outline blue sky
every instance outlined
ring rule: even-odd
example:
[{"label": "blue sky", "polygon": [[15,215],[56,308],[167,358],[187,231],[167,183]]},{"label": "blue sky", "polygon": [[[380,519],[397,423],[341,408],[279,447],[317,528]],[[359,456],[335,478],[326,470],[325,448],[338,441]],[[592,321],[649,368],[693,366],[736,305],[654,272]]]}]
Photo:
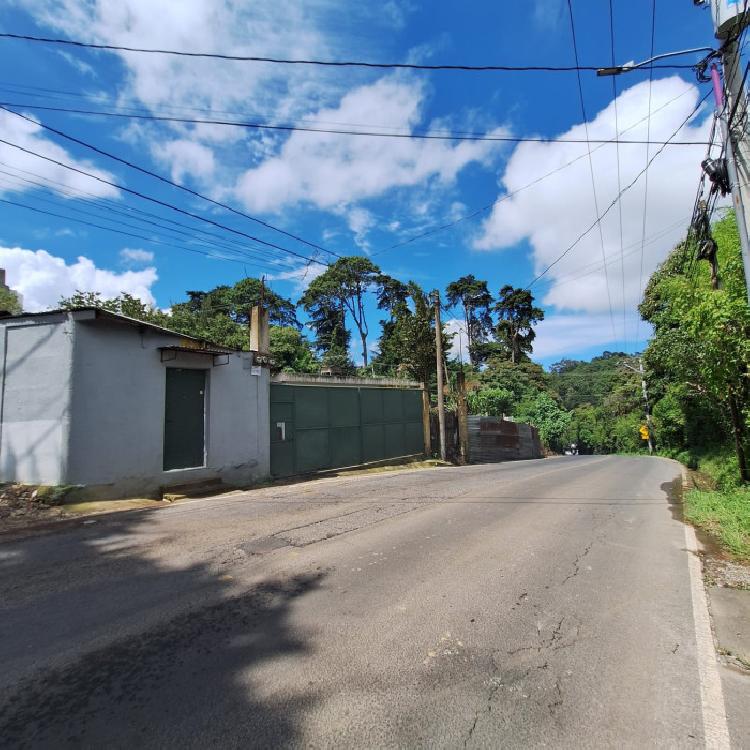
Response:
[{"label": "blue sky", "polygon": [[[387,272],[431,290],[468,273],[487,279],[494,293],[504,284],[525,285],[565,249],[645,166],[647,146],[621,144],[619,170],[615,145],[594,146],[590,164],[585,145],[568,143],[514,145],[487,141],[428,141],[280,132],[95,117],[33,109],[33,105],[204,118],[208,117],[399,132],[456,131],[504,135],[610,139],[627,128],[624,139],[665,141],[707,91],[690,70],[656,70],[651,88],[645,71],[617,77],[617,113],[613,103],[612,79],[583,72],[584,125],[575,73],[404,72],[288,66],[96,51],[0,39],[0,97],[36,119],[339,254],[369,254]],[[232,3],[219,0],[13,0],[0,8],[0,31],[122,45],[271,56],[429,63],[570,65],[574,62],[567,3],[562,0],[530,0],[518,3],[396,0],[366,4],[329,0]],[[110,295],[126,290],[165,308],[189,291],[266,273],[273,289],[296,300],[305,281],[321,266],[245,240],[0,143],[0,197],[66,216],[59,218],[0,203],[0,260],[30,309],[42,309],[79,287]],[[667,147],[650,168],[644,232],[645,179],[641,178],[606,219],[532,288],[548,315],[538,330],[537,359],[546,364],[566,357],[586,357],[606,349],[638,350],[647,332],[634,312],[644,282],[687,228],[705,148],[710,111],[707,107],[679,133],[697,145]],[[25,120],[0,112],[0,138],[314,259],[325,260],[325,253],[227,212],[54,135]],[[710,14],[684,0],[657,0],[655,52],[714,44]],[[651,44],[651,0],[613,0],[617,62],[648,58]],[[608,65],[611,58],[608,2],[572,1],[581,65]],[[417,234],[462,218],[558,168],[557,173],[449,229],[395,248]],[[70,216],[140,235],[131,238],[71,221]],[[149,212],[160,227],[149,226],[135,210]],[[186,225],[167,232],[165,218]]]}]

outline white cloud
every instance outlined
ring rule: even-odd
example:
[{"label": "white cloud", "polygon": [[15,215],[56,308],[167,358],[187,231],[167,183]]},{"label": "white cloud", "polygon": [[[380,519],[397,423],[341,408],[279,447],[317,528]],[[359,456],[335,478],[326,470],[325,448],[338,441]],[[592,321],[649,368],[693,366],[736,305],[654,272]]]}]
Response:
[{"label": "white cloud", "polygon": [[83,61],[66,50],[56,50],[57,54],[67,61],[67,63],[81,74],[92,77],[98,76],[94,67]]},{"label": "white cloud", "polygon": [[[498,150],[497,142],[461,142],[455,146],[446,141],[375,138],[317,133],[295,132],[284,143],[278,155],[247,171],[237,182],[237,195],[251,211],[277,211],[286,206],[308,201],[321,208],[330,208],[381,195],[390,188],[422,185],[433,178],[444,186],[450,185],[461,170],[472,162],[487,163]],[[314,116],[315,121],[375,123],[381,128],[385,127],[410,132],[420,123],[426,93],[423,85],[415,80],[390,76],[347,92],[336,108],[319,110]],[[503,128],[490,131],[494,134],[506,133]]]},{"label": "white cloud", "polygon": [[[527,238],[532,248],[535,273],[539,273],[557,258],[596,218],[588,160],[585,156],[572,165],[495,206],[474,246],[484,251],[507,248]],[[645,249],[643,264],[643,283],[687,228],[706,145],[690,146],[667,146],[649,170],[646,234],[649,241]],[[645,182],[643,178],[622,197],[625,293],[623,300],[620,258],[619,209],[614,206],[602,223],[610,294],[617,321],[623,308],[632,312],[641,298],[640,259]],[[546,307],[553,305],[560,310],[600,313],[609,310],[599,234],[596,228],[545,276],[552,284],[542,301]],[[567,143],[526,143],[517,147],[507,164],[501,183],[508,193],[586,153],[585,145]],[[699,96],[698,88],[675,76],[653,82],[651,141],[666,141],[694,108]],[[646,118],[648,111],[648,82],[640,83],[622,92],[618,99],[619,130],[633,126],[622,138],[629,140],[646,140]],[[616,147],[609,143],[592,153],[600,213],[618,194]],[[646,145],[620,144],[621,186],[631,183],[646,164]],[[615,137],[615,108],[612,102],[588,124],[591,139],[609,139]],[[678,140],[707,141],[708,122],[687,125],[680,133]],[[569,138],[585,138],[584,125],[576,125],[562,135]],[[652,145],[651,156],[659,148]]]},{"label": "white cloud", "polygon": [[[48,188],[65,197],[70,197],[66,190],[83,190],[97,197],[115,197],[119,195],[118,190],[91,177],[77,173],[46,160],[7,145],[0,143],[0,160],[12,170],[22,170],[38,175],[44,181],[52,181]],[[24,120],[5,111],[0,111],[0,137],[30,151],[90,173],[107,180],[115,181],[110,173],[96,168],[88,161],[75,159],[63,148],[44,137],[44,132],[40,125]],[[3,182],[0,186],[0,194],[24,192],[36,188],[27,182],[10,178],[9,183],[3,176]],[[29,178],[38,182],[37,177]]]},{"label": "white cloud", "polygon": [[548,30],[555,28],[560,22],[564,11],[564,0],[533,0],[533,20],[541,29]]},{"label": "white cloud", "polygon": [[[408,9],[405,3],[390,2],[384,10],[382,4],[354,3],[343,0],[254,0],[250,2],[207,0],[181,0],[177,2],[153,2],[149,0],[15,0],[15,4],[30,12],[36,25],[73,38],[81,38],[103,44],[183,50],[195,50],[240,55],[254,54],[280,58],[334,59],[350,56],[376,57],[380,38],[402,25]],[[303,117],[311,110],[335,102],[348,87],[371,77],[368,72],[353,70],[342,76],[339,71],[301,65],[293,66],[256,64],[175,56],[101,52],[101,56],[116,56],[126,72],[117,103],[164,111],[165,107],[200,108],[230,114],[251,114],[255,119],[289,121]],[[146,126],[140,130],[147,144],[169,132],[179,132],[183,138],[199,141],[256,142],[257,135],[235,128],[172,124]],[[172,163],[180,166],[175,154]]]},{"label": "white cloud", "polygon": [[354,207],[348,212],[347,219],[349,227],[354,234],[356,244],[366,252],[371,248],[366,238],[368,233],[376,224],[376,220],[373,214],[363,207]]},{"label": "white cloud", "polygon": [[267,275],[266,278],[270,281],[288,281],[293,282],[295,293],[302,293],[310,283],[314,279],[326,271],[328,266],[320,262],[312,261],[308,263],[302,263],[290,269]]},{"label": "white cloud", "polygon": [[405,25],[408,14],[415,10],[415,6],[411,3],[397,2],[394,0],[388,0],[380,5],[380,9],[382,14],[389,19],[393,27],[398,30],[402,29]]},{"label": "white cloud", "polygon": [[152,263],[154,259],[154,253],[143,249],[125,248],[120,251],[120,257],[123,262],[137,264]]},{"label": "white cloud", "polygon": [[6,270],[6,284],[22,294],[25,311],[33,312],[57,307],[61,297],[67,297],[79,290],[100,292],[104,298],[111,298],[126,292],[150,304],[155,304],[151,288],[158,278],[156,268],[150,267],[137,271],[127,271],[120,273],[98,268],[92,260],[80,255],[75,262],[69,264],[63,259],[52,255],[43,249],[34,251],[17,247],[0,247],[0,266]]},{"label": "white cloud", "polygon": [[[612,322],[608,312],[604,314],[578,314],[550,315],[542,322],[535,327],[536,337],[533,343],[533,359],[539,359],[573,357],[582,350],[598,347],[621,351],[626,347],[619,335],[619,330],[613,334]],[[629,332],[633,333],[637,324],[637,314],[630,313],[626,318],[626,326]],[[644,339],[649,335],[650,328],[641,322],[639,338]],[[632,342],[628,342],[628,350],[633,349]]]},{"label": "white cloud", "polygon": [[[304,56],[325,51],[325,43],[318,29],[322,18],[327,16],[331,3],[319,0],[305,5],[289,0],[247,3],[217,2],[213,0],[188,0],[172,3],[157,3],[139,0],[18,0],[18,4],[30,11],[38,23],[60,30],[73,37],[85,36],[92,41],[113,45],[213,51],[229,54],[248,54],[252,48],[272,56]],[[158,55],[137,55],[115,52],[129,72],[127,94],[150,106],[173,104],[219,108],[258,99],[268,81],[282,82],[288,74],[298,81],[305,78],[305,71],[283,71],[267,66],[214,61],[206,65],[204,60]]]},{"label": "white cloud", "polygon": [[193,176],[205,180],[212,176],[216,167],[213,152],[209,147],[200,143],[185,139],[179,139],[160,143],[153,143],[152,152],[159,161],[170,166],[172,180],[176,182],[183,182],[185,175]]},{"label": "white cloud", "polygon": [[449,358],[455,359],[464,362],[469,362],[469,353],[468,338],[465,327],[464,321],[460,319],[449,319],[442,322],[443,326],[449,337],[453,336],[449,352],[447,353]]}]

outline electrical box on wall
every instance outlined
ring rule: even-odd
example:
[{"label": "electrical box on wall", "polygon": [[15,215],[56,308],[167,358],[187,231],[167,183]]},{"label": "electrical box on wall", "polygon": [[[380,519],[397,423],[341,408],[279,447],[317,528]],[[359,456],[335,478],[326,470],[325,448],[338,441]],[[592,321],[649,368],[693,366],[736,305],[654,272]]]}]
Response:
[{"label": "electrical box on wall", "polygon": [[750,11],[745,15],[746,4],[745,0],[711,0],[712,12],[716,38],[724,39],[733,34],[737,33],[747,25],[747,21],[750,16]]}]

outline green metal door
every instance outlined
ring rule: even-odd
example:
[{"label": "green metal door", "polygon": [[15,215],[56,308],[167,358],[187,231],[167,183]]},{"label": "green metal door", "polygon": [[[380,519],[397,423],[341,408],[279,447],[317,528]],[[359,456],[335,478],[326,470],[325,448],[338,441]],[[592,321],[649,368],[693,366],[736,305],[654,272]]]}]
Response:
[{"label": "green metal door", "polygon": [[271,385],[271,473],[275,476],[284,476],[352,466],[389,458],[423,453],[422,401],[420,392],[416,390],[338,386],[306,386],[280,383]]},{"label": "green metal door", "polygon": [[199,467],[205,465],[205,400],[206,370],[197,369],[166,368],[165,420],[163,462],[164,470]]}]

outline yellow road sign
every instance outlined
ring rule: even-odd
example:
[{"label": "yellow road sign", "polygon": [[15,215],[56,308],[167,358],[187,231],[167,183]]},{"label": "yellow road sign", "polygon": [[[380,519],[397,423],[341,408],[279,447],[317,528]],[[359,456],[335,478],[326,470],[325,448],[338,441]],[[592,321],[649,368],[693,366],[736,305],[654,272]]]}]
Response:
[{"label": "yellow road sign", "polygon": [[642,425],[639,430],[641,439],[646,440],[650,439],[649,438],[649,431],[648,426],[644,425]]}]

